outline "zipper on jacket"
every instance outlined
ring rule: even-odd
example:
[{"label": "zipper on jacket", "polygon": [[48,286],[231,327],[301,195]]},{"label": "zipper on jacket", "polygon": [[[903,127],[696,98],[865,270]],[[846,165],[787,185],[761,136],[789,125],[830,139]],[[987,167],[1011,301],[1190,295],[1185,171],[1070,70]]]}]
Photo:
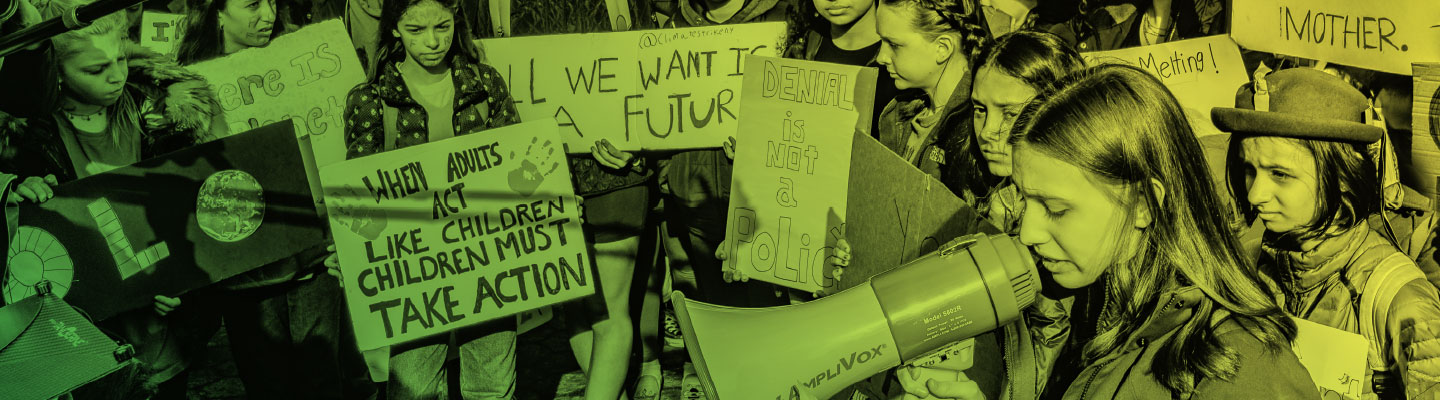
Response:
[{"label": "zipper on jacket", "polygon": [[1119,358],[1117,356],[1116,358],[1100,363],[1095,366],[1095,370],[1089,378],[1088,377],[1084,386],[1083,386],[1080,398],[1083,399],[1087,398],[1088,390],[1091,385],[1103,367]]},{"label": "zipper on jacket", "polygon": [[[1006,386],[1008,394],[1008,399],[1015,400],[1014,385],[1020,383],[1015,381],[1016,376],[1013,357],[1014,358],[1019,354],[1011,354],[1010,357],[1004,357],[1006,370],[1011,382]],[[1014,332],[1018,330],[1014,328],[1012,324],[1012,328],[1005,329],[1006,344],[1005,349],[1017,349],[1014,351],[1023,351],[1019,349],[1021,340],[1017,335],[1029,332]],[[1039,395],[1037,390],[1037,396]]]}]

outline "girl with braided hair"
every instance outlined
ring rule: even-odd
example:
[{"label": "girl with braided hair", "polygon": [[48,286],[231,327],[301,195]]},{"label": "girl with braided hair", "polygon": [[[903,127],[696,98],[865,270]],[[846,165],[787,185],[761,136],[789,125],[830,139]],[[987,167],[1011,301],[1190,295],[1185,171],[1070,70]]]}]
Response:
[{"label": "girl with braided hair", "polygon": [[[886,70],[901,93],[883,109],[877,125],[879,141],[921,170],[935,177],[956,195],[973,207],[998,181],[989,174],[976,148],[970,95],[974,72],[973,66],[989,38],[979,22],[978,6],[970,0],[880,0],[876,11],[876,29],[882,44],[877,60]],[[1000,335],[992,332],[975,337],[972,367],[967,376],[987,398],[999,398],[1005,371]],[[840,245],[848,251],[848,242]]]},{"label": "girl with braided hair", "polygon": [[986,177],[983,161],[975,157],[971,118],[970,95],[973,78],[972,65],[987,39],[984,29],[978,22],[977,6],[969,0],[882,0],[877,10],[877,28],[882,44],[877,60],[887,71],[901,93],[883,109],[877,128],[879,141],[923,171],[936,177],[958,196],[971,205],[994,184],[994,177]]}]

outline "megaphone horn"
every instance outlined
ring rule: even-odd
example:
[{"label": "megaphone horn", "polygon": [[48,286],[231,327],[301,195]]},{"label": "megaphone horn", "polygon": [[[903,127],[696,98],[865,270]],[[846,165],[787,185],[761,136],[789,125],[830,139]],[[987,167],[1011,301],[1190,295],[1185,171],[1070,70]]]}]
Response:
[{"label": "megaphone horn", "polygon": [[827,399],[855,382],[900,365],[917,362],[953,343],[985,333],[1018,318],[1021,310],[1033,303],[1039,285],[1036,268],[1027,249],[1010,236],[975,234],[956,239],[938,251],[871,278],[868,282],[825,298],[803,304],[764,308],[739,308],[720,306],[688,299],[676,291],[672,296],[688,352],[710,399],[791,399],[793,392],[802,392],[819,399]]}]

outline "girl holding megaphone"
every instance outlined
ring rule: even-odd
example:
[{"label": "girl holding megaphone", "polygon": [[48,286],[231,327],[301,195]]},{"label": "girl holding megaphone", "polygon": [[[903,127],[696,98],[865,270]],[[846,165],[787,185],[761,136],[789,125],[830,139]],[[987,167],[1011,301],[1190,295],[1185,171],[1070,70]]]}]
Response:
[{"label": "girl holding megaphone", "polygon": [[1142,69],[1106,64],[1073,74],[1026,106],[1013,132],[1012,175],[1025,206],[1020,223],[1020,241],[1031,247],[1058,286],[1083,290],[1070,316],[1076,323],[1068,342],[1063,345],[1043,397],[1072,398],[1110,397],[1121,398],[1317,398],[1315,385],[1290,348],[1297,329],[1275,302],[1279,292],[1242,256],[1238,240],[1231,234],[1207,168],[1201,148],[1177,101],[1161,83]]},{"label": "girl holding megaphone", "polygon": [[[1056,285],[1076,292],[1068,319],[1074,323],[1048,373],[1041,365],[1010,365],[1001,398],[1318,398],[1313,381],[1290,348],[1297,328],[1275,302],[1279,292],[1242,255],[1238,241],[1230,231],[1207,168],[1186,168],[1204,164],[1202,151],[1178,103],[1163,85],[1145,72],[1129,66],[1107,65],[1087,69],[1065,77],[1053,89],[1044,90],[1021,112],[1009,141],[1012,177],[1023,206],[1019,220],[1019,241],[1030,247]],[[918,397],[976,399],[985,397],[975,381],[931,378],[902,369],[899,380]],[[1042,371],[1037,383],[1014,379],[1017,375]]]}]

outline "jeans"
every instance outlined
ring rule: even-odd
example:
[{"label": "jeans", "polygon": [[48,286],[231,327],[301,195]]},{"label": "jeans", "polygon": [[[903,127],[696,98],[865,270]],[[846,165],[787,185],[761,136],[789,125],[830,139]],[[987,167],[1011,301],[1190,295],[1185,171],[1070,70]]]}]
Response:
[{"label": "jeans", "polygon": [[[516,384],[516,336],[515,317],[507,317],[451,332],[460,343],[459,352],[461,398],[468,400],[514,399]],[[394,346],[390,360],[390,376],[388,386],[388,398],[392,400],[419,399],[447,399],[449,390],[445,365],[450,335],[444,334]]]}]

